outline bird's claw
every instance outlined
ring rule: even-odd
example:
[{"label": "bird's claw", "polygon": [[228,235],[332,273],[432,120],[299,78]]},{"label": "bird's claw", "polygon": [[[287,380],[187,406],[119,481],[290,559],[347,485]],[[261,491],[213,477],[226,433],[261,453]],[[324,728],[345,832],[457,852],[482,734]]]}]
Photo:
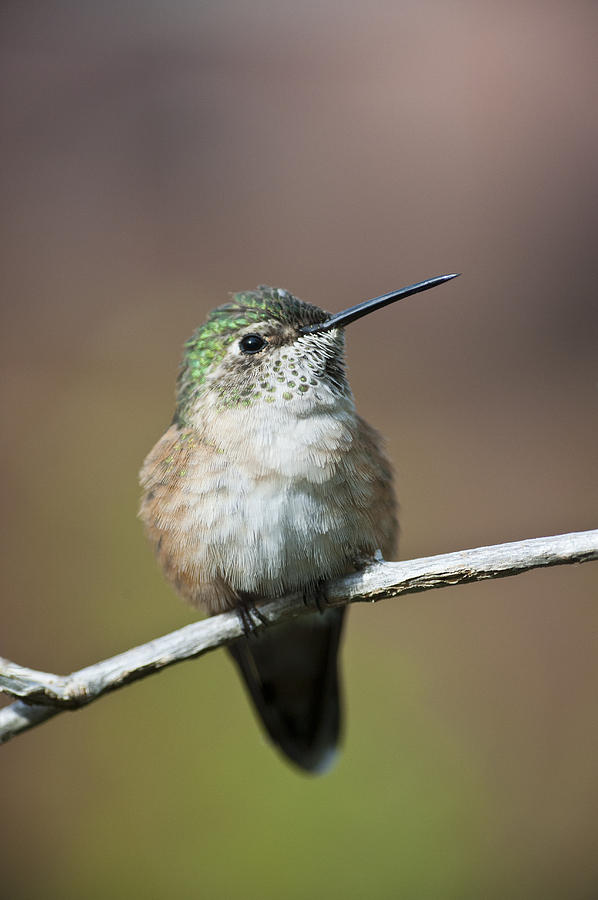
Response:
[{"label": "bird's claw", "polygon": [[248,598],[241,598],[236,609],[245,637],[256,636],[260,626],[269,624],[267,619],[256,606],[255,603]]},{"label": "bird's claw", "polygon": [[325,589],[325,585],[323,582],[305,589],[302,591],[303,602],[305,606],[315,605],[319,613],[323,614],[327,606],[327,601]]},{"label": "bird's claw", "polygon": [[358,555],[353,560],[353,564],[357,572],[362,571],[377,563],[385,561],[379,548],[374,553],[367,555]]}]

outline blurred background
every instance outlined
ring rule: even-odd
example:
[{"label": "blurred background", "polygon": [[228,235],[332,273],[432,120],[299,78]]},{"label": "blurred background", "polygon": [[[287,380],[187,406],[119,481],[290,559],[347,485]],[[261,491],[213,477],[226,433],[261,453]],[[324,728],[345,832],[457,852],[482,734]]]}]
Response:
[{"label": "blurred background", "polygon": [[[0,238],[3,324],[0,335],[3,494],[1,654],[30,667],[66,673],[183,625],[195,618],[164,583],[136,520],[138,465],[170,420],[181,343],[210,310],[232,291],[270,282],[332,311],[425,277],[461,270],[460,280],[365,319],[348,332],[350,375],[360,411],[387,436],[401,500],[402,559],[597,526],[598,347],[596,4],[572,0],[450,0],[294,3],[288,1],[3,2],[0,70],[3,146]],[[305,898],[588,898],[598,896],[598,607],[598,568],[588,563],[351,610],[344,652],[347,722],[343,756],[332,774],[313,780],[294,771],[264,742],[231,664],[222,652],[168,671],[19,737],[2,749],[2,896],[9,898]]]}]

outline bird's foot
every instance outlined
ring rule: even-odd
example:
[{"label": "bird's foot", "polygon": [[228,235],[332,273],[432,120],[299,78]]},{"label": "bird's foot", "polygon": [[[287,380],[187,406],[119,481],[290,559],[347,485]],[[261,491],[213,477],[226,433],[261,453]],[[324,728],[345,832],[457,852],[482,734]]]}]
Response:
[{"label": "bird's foot", "polygon": [[252,597],[247,595],[241,595],[236,609],[245,637],[255,636],[260,626],[268,624],[268,619],[258,610]]},{"label": "bird's foot", "polygon": [[381,551],[378,549],[372,554],[367,554],[359,555],[353,558],[353,564],[357,572],[358,571],[362,571],[375,564],[384,561]]},{"label": "bird's foot", "polygon": [[315,605],[320,614],[324,613],[327,606],[327,599],[325,587],[325,582],[320,582],[305,589],[302,592],[304,606],[310,606]]}]

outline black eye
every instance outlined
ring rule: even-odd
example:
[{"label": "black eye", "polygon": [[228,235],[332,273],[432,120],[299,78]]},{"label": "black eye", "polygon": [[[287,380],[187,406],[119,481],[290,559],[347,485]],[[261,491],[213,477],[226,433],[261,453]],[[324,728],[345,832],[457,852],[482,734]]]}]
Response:
[{"label": "black eye", "polygon": [[239,345],[242,352],[248,354],[254,354],[260,351],[266,346],[267,342],[260,334],[246,334],[240,341]]}]

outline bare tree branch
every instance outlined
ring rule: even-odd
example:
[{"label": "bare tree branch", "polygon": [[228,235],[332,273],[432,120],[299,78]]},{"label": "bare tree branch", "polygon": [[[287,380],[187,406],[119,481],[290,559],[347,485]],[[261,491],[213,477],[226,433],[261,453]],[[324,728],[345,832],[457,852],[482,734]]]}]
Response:
[{"label": "bare tree branch", "polygon": [[[237,613],[225,613],[193,624],[64,677],[26,668],[0,657],[0,690],[21,699],[0,711],[0,743],[51,718],[63,710],[80,708],[107,693],[185,659],[194,658],[234,640],[244,633]],[[502,544],[398,563],[376,560],[359,572],[329,583],[326,588],[328,605],[335,606],[356,602],[370,602],[441,587],[515,575],[539,567],[585,562],[598,559],[598,530],[594,530]],[[267,626],[256,621],[256,630],[313,611],[298,594],[259,604],[259,614],[267,621]]]}]

